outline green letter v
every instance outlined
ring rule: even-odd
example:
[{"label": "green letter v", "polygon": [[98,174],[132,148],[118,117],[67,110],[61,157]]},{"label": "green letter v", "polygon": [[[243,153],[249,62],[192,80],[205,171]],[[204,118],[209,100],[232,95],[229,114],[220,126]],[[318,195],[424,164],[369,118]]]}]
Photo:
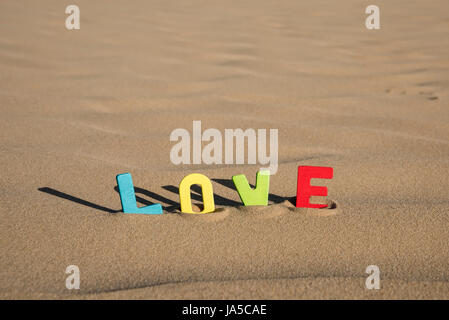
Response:
[{"label": "green letter v", "polygon": [[269,184],[270,170],[261,170],[257,172],[256,181],[256,187],[253,189],[251,188],[245,175],[242,174],[231,177],[236,187],[238,193],[241,199],[245,206],[260,205],[264,206],[268,205]]}]

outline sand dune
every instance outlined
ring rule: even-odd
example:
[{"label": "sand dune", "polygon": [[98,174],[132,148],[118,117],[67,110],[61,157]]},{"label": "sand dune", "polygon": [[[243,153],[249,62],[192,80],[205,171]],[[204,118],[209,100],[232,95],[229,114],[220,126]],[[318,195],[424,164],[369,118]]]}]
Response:
[{"label": "sand dune", "polygon": [[[65,29],[65,2],[50,0],[42,2],[18,0],[0,2],[0,90],[1,156],[0,208],[1,224],[0,297],[9,299],[96,298],[217,298],[320,299],[449,298],[449,112],[447,108],[449,89],[449,13],[447,1],[381,2],[381,30],[367,30],[364,25],[366,3],[359,1],[184,1],[76,1],[81,10],[81,30],[69,31]],[[279,170],[270,180],[270,206],[244,208],[230,179],[234,175],[244,173],[252,184],[260,165],[173,165],[170,160],[170,133],[177,128],[192,129],[192,120],[201,120],[206,128],[274,128],[279,130]],[[326,182],[332,209],[296,209],[290,200],[296,196],[297,165],[333,166],[334,178]],[[207,175],[213,182],[217,211],[211,215],[180,214],[177,189],[182,178],[193,171]],[[124,172],[132,173],[140,206],[160,202],[164,209],[162,217],[122,214],[114,176]],[[381,290],[365,289],[366,266],[377,265],[381,271]],[[78,265],[81,273],[81,290],[66,290],[66,266]],[[198,190],[193,190],[195,203],[200,199]]]}]

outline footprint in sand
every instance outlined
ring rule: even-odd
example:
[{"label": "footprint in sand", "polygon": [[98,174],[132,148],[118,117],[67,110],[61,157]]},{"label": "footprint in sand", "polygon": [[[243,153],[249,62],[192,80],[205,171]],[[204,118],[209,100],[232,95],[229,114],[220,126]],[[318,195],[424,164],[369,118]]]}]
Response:
[{"label": "footprint in sand", "polygon": [[270,202],[267,206],[244,206],[238,207],[238,209],[239,213],[243,214],[249,217],[252,217],[258,219],[269,219],[281,216],[287,213],[289,213],[278,203],[274,203]]},{"label": "footprint in sand", "polygon": [[[182,218],[185,219],[206,222],[213,222],[220,221],[224,219],[230,215],[231,209],[229,208],[217,208],[214,212],[202,214],[197,214],[185,213],[181,212],[178,207],[178,209],[174,211],[177,214]],[[200,212],[203,209],[198,206],[199,205],[192,204],[192,207],[194,211]]]},{"label": "footprint in sand", "polygon": [[440,98],[432,91],[421,91],[420,90],[419,95],[426,97],[429,100],[437,100]]},{"label": "footprint in sand", "polygon": [[428,100],[438,100],[439,98],[437,94],[432,90],[422,90],[422,88],[417,88],[413,89],[411,88],[407,91],[406,89],[394,88],[389,88],[384,91],[387,93],[404,95],[413,94],[417,94],[424,97]]},{"label": "footprint in sand", "polygon": [[341,209],[339,204],[335,201],[330,199],[326,199],[326,201],[327,207],[318,209],[319,208],[298,208],[293,204],[292,200],[287,200],[282,203],[285,207],[287,207],[289,211],[296,213],[303,214],[310,216],[331,216],[340,213]]}]

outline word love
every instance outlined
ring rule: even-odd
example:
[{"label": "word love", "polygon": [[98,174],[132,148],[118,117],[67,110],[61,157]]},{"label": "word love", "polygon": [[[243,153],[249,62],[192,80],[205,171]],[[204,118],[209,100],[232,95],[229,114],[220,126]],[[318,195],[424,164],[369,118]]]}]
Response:
[{"label": "word love", "polygon": [[[179,187],[179,195],[181,212],[186,213],[199,214],[210,213],[215,211],[214,197],[212,184],[209,178],[202,174],[194,173],[188,175],[181,180]],[[333,179],[333,168],[329,167],[303,166],[298,166],[296,207],[313,208],[323,208],[327,206],[326,204],[314,204],[310,203],[310,197],[315,196],[327,196],[328,192],[327,188],[323,186],[312,186],[310,182],[312,178],[329,179]],[[255,189],[251,188],[245,175],[242,174],[231,177],[241,200],[245,206],[252,206],[256,205],[263,206],[268,206],[269,184],[270,170],[261,170],[257,172]],[[120,174],[116,176],[123,211],[124,213],[143,214],[163,214],[162,207],[160,203],[138,208],[136,202],[133,181],[130,173]],[[203,210],[199,212],[195,212],[192,207],[190,189],[192,185],[201,185],[203,202]]]}]

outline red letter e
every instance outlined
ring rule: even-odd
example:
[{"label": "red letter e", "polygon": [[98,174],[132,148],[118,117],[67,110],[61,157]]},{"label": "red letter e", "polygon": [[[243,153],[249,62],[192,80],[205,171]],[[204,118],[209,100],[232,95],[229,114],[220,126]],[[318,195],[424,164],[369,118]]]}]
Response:
[{"label": "red letter e", "polygon": [[329,167],[302,166],[301,166],[299,166],[298,171],[297,190],[296,207],[317,208],[323,208],[328,205],[322,204],[311,204],[309,201],[311,196],[327,196],[328,192],[327,187],[317,186],[311,186],[309,181],[313,178],[332,179],[333,177],[333,168]]}]

